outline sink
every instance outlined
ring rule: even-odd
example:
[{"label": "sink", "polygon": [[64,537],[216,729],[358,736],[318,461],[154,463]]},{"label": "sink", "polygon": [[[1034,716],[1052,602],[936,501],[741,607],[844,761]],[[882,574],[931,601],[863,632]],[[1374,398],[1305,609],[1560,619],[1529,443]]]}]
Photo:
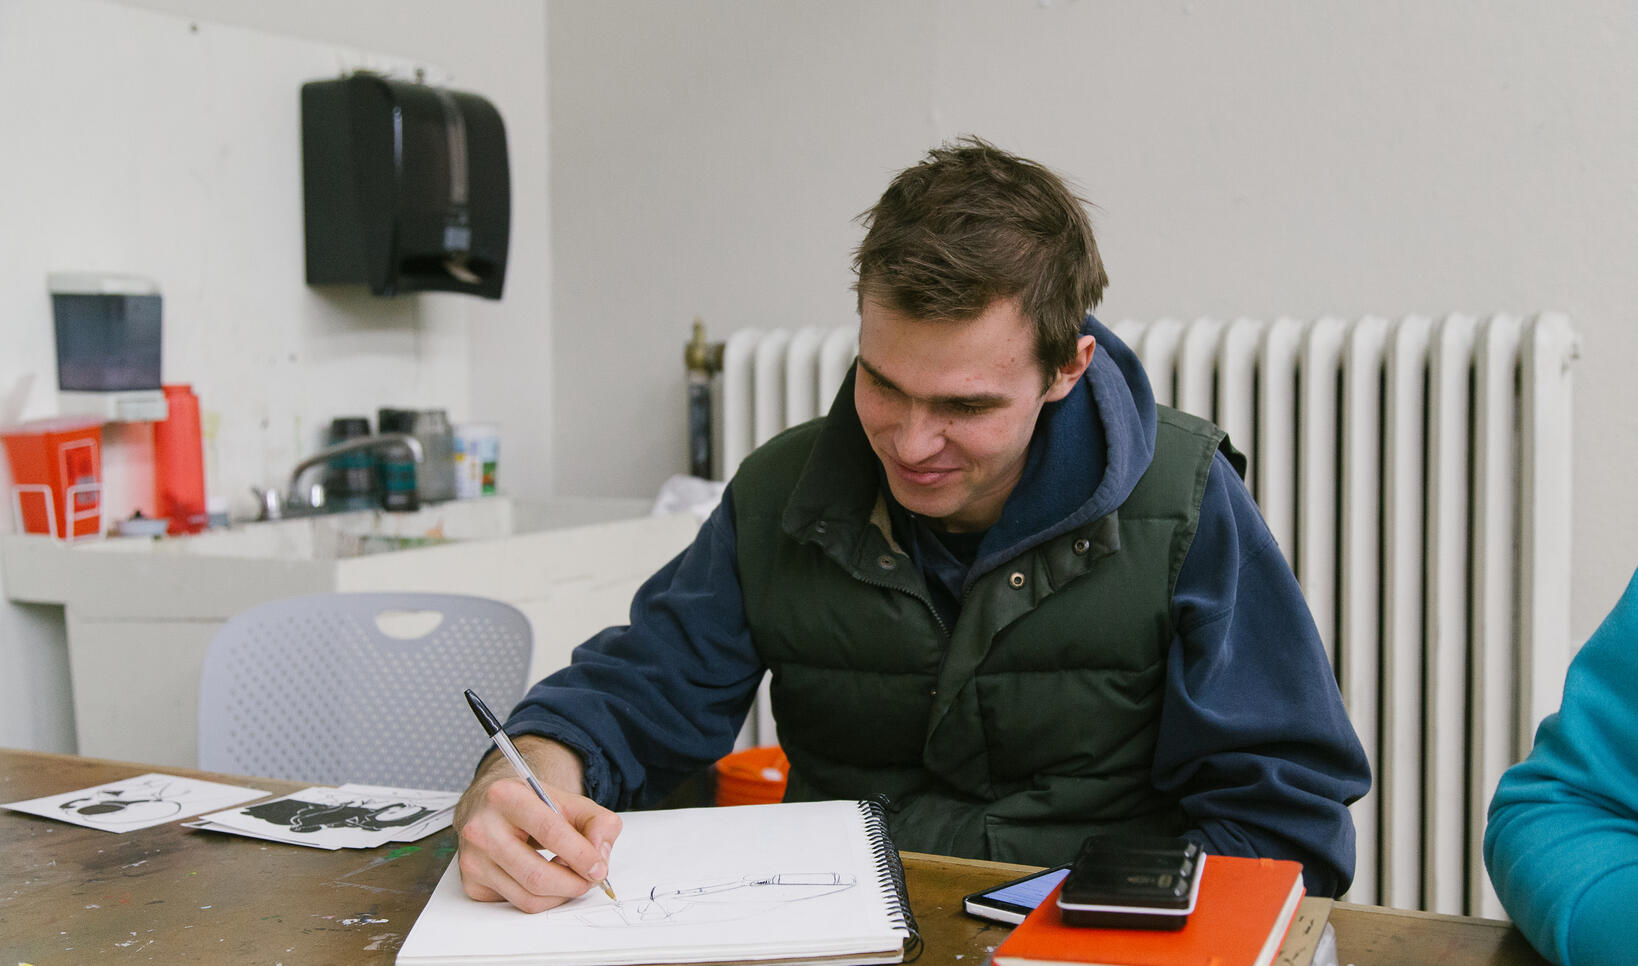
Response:
[{"label": "sink", "polygon": [[569,498],[543,502],[518,502],[503,495],[425,505],[416,511],[357,510],[242,523],[189,536],[154,538],[115,538],[75,543],[76,552],[298,561],[337,560],[440,546],[451,542],[496,540],[518,535],[639,517],[647,513],[649,501],[634,499]]},{"label": "sink", "polygon": [[90,552],[284,560],[333,560],[434,546],[452,541],[498,539],[515,534],[513,502],[504,496],[431,504],[412,512],[389,512],[382,510],[359,510],[245,523],[188,536],[159,538],[115,538],[77,545]]}]

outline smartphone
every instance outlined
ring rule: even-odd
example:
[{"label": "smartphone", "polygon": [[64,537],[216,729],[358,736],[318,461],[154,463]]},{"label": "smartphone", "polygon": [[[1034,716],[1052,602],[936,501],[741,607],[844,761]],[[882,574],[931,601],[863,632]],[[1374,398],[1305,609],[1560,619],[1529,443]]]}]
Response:
[{"label": "smartphone", "polygon": [[964,909],[968,914],[996,921],[1017,924],[1036,908],[1069,873],[1070,865],[1065,865],[1044,870],[964,896]]}]

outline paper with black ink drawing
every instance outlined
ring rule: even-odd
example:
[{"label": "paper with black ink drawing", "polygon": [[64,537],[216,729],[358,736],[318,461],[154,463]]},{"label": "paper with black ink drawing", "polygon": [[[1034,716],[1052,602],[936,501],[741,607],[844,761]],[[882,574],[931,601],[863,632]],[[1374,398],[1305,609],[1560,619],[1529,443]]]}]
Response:
[{"label": "paper with black ink drawing", "polygon": [[97,829],[121,833],[155,826],[244,803],[269,794],[262,790],[158,773],[149,773],[119,781],[44,797],[5,804],[1,807]]},{"label": "paper with black ink drawing", "polygon": [[448,826],[458,793],[344,784],[336,788],[316,786],[245,808],[232,808],[206,815],[191,827],[238,833],[264,839],[326,849],[349,848],[371,848],[394,841],[411,841]]}]

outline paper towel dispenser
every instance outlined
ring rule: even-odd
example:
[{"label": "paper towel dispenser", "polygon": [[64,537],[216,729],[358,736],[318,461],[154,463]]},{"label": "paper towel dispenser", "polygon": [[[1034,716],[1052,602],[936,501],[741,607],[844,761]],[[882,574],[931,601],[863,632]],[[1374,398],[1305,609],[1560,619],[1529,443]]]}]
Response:
[{"label": "paper towel dispenser", "polygon": [[301,90],[307,284],[366,284],[374,294],[388,295],[425,290],[460,292],[496,299],[502,295],[509,238],[510,212],[509,168],[504,125],[498,112],[483,96],[361,72],[343,78],[305,83]]}]

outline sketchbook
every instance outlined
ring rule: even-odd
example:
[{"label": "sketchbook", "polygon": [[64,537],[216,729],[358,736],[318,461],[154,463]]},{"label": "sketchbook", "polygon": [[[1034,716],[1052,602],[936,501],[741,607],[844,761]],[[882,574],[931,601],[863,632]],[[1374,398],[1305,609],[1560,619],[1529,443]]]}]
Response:
[{"label": "sketchbook", "polygon": [[396,957],[400,966],[495,963],[621,965],[643,963],[895,963],[915,954],[920,945],[898,855],[887,835],[880,806],[868,802],[824,801],[622,813],[623,829],[610,858],[609,880],[620,900],[613,901],[596,888],[561,906],[530,916],[505,903],[478,902],[464,896],[456,862],[450,864]]}]

